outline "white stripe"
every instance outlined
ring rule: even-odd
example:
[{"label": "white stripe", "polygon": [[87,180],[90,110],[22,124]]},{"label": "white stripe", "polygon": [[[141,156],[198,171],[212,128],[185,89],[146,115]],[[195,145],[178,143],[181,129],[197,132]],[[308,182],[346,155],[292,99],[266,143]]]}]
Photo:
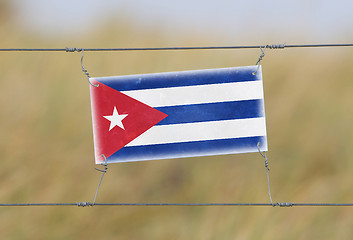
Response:
[{"label": "white stripe", "polygon": [[232,83],[215,84],[179,87],[148,89],[141,90],[123,91],[121,92],[131,97],[152,107],[172,106],[179,105],[196,104],[217,102],[234,101],[257,99],[263,99],[263,89],[262,80],[257,81],[239,82]]},{"label": "white stripe", "polygon": [[266,136],[266,130],[265,117],[260,118],[255,118],[219,121],[215,121],[195,123],[179,124],[155,126],[150,129],[125,146],[133,146],[157,144],[184,142],[198,141],[222,139],[261,136]]}]

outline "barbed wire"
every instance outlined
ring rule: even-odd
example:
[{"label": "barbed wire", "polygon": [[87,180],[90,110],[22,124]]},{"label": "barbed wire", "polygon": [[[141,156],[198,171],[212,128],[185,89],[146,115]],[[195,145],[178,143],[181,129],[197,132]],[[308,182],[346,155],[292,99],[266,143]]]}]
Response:
[{"label": "barbed wire", "polygon": [[184,50],[212,50],[243,49],[257,49],[261,48],[272,49],[298,48],[309,48],[332,47],[353,47],[353,43],[344,43],[340,44],[334,43],[327,44],[280,44],[260,45],[226,46],[205,46],[183,47],[147,47],[125,48],[78,48],[74,47],[72,48],[68,47],[64,48],[0,48],[0,51],[7,52],[17,51],[18,52],[34,52],[38,51],[43,52],[65,52],[98,51],[161,51]]},{"label": "barbed wire", "polygon": [[38,207],[61,206],[72,206],[83,207],[106,206],[139,206],[162,207],[160,206],[190,207],[194,206],[205,207],[215,206],[224,207],[228,206],[229,207],[353,207],[353,203],[298,203],[288,202],[266,203],[102,203],[80,202],[74,203],[4,203],[0,204],[0,207]]}]

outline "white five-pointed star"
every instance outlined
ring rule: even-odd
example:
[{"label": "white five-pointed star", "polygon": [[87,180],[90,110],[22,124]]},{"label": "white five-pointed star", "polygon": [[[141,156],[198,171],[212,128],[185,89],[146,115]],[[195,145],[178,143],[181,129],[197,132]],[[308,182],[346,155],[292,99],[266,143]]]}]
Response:
[{"label": "white five-pointed star", "polygon": [[110,124],[109,131],[115,127],[116,126],[117,126],[125,130],[124,126],[122,122],[122,120],[129,114],[122,114],[120,116],[115,106],[114,107],[113,114],[108,116],[102,116],[111,122]]}]

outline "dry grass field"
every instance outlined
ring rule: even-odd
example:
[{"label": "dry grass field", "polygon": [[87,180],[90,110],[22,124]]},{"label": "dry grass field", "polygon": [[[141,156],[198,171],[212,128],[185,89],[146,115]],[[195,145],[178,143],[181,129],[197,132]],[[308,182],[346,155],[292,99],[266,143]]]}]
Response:
[{"label": "dry grass field", "polygon": [[[88,84],[80,68],[80,53],[0,52],[0,149],[1,157],[0,180],[0,203],[7,203],[92,201],[101,174],[94,170],[93,142]],[[353,165],[352,156],[353,134],[353,48],[331,48],[327,49],[300,49],[268,50],[263,61],[263,73],[271,175],[272,198],[277,202],[319,202],[340,203],[353,202]],[[92,208],[66,207],[0,207],[0,239],[7,239],[350,239],[353,234],[353,209],[348,207],[295,207],[291,208],[253,207],[97,207]],[[268,202],[266,177],[263,158],[257,153],[248,154],[132,163],[111,164],[101,186],[97,202]],[[84,65],[92,76],[107,76],[253,65],[257,60],[261,50],[223,50],[217,51],[135,52],[123,52],[85,53]],[[170,46],[161,33],[140,32],[124,27],[113,29],[109,27],[69,41],[32,35],[3,22],[0,26],[1,47],[119,47]],[[189,36],[179,39],[178,45],[217,45],[217,41],[207,40],[207,36]]]}]

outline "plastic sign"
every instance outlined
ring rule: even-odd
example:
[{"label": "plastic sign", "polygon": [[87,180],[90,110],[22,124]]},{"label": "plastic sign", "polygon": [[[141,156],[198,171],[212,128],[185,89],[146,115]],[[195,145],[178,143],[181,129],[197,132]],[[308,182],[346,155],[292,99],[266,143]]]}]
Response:
[{"label": "plastic sign", "polygon": [[92,84],[99,84],[98,88],[90,85],[94,143],[96,164],[102,163],[105,155],[108,163],[176,158],[243,153],[258,151],[257,145],[260,141],[260,151],[267,151],[267,144],[263,88],[261,67],[257,70],[257,66],[244,67],[151,74],[90,78]]}]

